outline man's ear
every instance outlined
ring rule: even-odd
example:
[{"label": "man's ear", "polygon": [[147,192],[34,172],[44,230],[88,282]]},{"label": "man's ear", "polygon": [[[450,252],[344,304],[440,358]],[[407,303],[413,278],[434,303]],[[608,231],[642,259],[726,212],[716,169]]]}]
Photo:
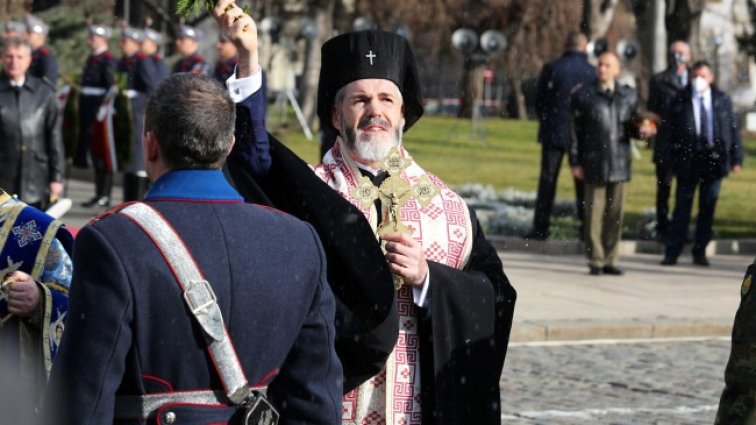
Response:
[{"label": "man's ear", "polygon": [[144,149],[145,159],[154,162],[159,158],[160,154],[159,148],[156,137],[152,131],[148,131],[144,133]]},{"label": "man's ear", "polygon": [[332,110],[332,118],[331,116],[332,121],[331,123],[332,125],[336,130],[339,135],[341,131],[341,122],[340,115],[336,107],[334,106]]},{"label": "man's ear", "polygon": [[235,135],[232,135],[232,139],[227,152],[227,156],[231,154],[232,151],[235,144],[236,138],[235,140]]}]

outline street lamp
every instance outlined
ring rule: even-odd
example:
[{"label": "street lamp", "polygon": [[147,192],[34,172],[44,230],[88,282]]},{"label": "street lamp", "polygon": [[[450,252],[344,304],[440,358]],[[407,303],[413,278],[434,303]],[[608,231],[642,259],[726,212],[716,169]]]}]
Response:
[{"label": "street lamp", "polygon": [[[469,66],[468,71],[484,64],[487,63],[489,56],[502,52],[506,47],[506,37],[500,31],[492,30],[488,30],[483,33],[480,38],[474,31],[468,28],[459,28],[452,35],[452,45],[464,54],[466,66]],[[471,115],[472,126],[471,127],[471,133],[475,135],[482,135],[485,141],[485,132],[480,123],[481,107],[483,100],[476,94],[473,100]],[[484,70],[484,90],[483,97],[487,99],[490,95],[490,85],[493,78],[493,74],[492,70],[487,70],[487,74]],[[479,89],[474,91],[479,93]]]}]

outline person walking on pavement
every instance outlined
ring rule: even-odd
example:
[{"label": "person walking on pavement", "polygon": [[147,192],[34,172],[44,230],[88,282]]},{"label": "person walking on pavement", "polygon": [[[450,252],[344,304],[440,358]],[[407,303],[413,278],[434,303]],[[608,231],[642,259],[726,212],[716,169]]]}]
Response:
[{"label": "person walking on pavement", "polygon": [[60,128],[60,114],[54,89],[46,82],[27,73],[31,62],[31,47],[27,40],[19,38],[4,39],[2,54],[3,71],[0,77],[0,146],[0,186],[26,203],[40,209],[45,209],[51,200],[60,197],[63,192],[63,176],[65,164],[65,157]]},{"label": "person walking on pavement", "polygon": [[677,178],[675,206],[662,264],[668,266],[675,265],[682,251],[688,232],[694,195],[697,188],[699,192],[699,203],[695,234],[692,248],[693,264],[708,267],[709,262],[706,256],[706,248],[712,237],[714,215],[722,181],[730,172],[739,173],[743,162],[743,148],[738,121],[729,96],[716,87],[714,75],[707,61],[699,61],[692,65],[690,84],[678,94],[670,109],[670,127],[673,163],[673,170]]},{"label": "person walking on pavement", "polygon": [[585,183],[585,231],[586,251],[591,275],[609,274],[620,275],[624,273],[616,266],[619,256],[619,242],[621,238],[623,212],[627,183],[631,177],[630,137],[646,138],[653,135],[656,130],[652,126],[638,127],[639,103],[635,90],[617,83],[616,78],[620,73],[620,62],[616,54],[608,52],[600,55],[598,65],[598,78],[596,82],[582,87],[573,94],[570,108],[572,135],[569,158],[573,176]]},{"label": "person walking on pavement", "polygon": [[[570,96],[577,87],[591,83],[596,77],[596,69],[587,61],[587,36],[578,32],[572,32],[567,36],[566,51],[560,58],[545,65],[539,77],[536,98],[536,108],[539,124],[538,142],[542,144],[541,169],[535,207],[533,230],[525,237],[545,241],[549,236],[550,219],[556,193],[557,181],[564,156],[568,152],[570,139],[569,130],[569,108]],[[583,218],[583,182],[575,178],[577,217],[581,224],[580,233],[582,238]]]},{"label": "person walking on pavement", "polygon": [[671,142],[672,136],[669,124],[670,118],[670,107],[678,92],[688,85],[690,54],[690,49],[687,43],[678,41],[671,44],[669,49],[670,65],[666,70],[656,74],[651,78],[647,105],[647,109],[659,117],[658,133],[653,140],[653,159],[655,167],[657,189],[656,194],[656,234],[658,242],[665,242],[669,229],[669,200],[673,178],[671,148]]}]

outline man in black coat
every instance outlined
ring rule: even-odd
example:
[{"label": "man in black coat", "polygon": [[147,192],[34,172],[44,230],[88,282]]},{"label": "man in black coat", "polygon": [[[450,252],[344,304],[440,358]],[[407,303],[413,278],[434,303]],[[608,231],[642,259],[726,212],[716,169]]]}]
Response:
[{"label": "man in black coat", "polygon": [[638,99],[636,91],[620,84],[616,79],[620,72],[620,61],[614,53],[604,53],[599,57],[597,82],[582,87],[572,95],[570,110],[572,133],[570,152],[570,161],[573,176],[585,183],[585,231],[586,251],[591,275],[609,274],[618,276],[623,272],[615,266],[619,256],[619,242],[621,238],[624,201],[626,193],[626,183],[631,179],[631,156],[630,138],[653,136],[653,127],[643,127],[639,130],[637,125]]},{"label": "man in black coat", "polygon": [[[341,137],[313,173],[279,143],[264,133],[264,117],[255,115],[262,97],[256,94],[262,82],[256,60],[255,30],[227,33],[237,44],[241,56],[236,76],[229,83],[230,92],[247,110],[247,128],[237,129],[238,149],[230,167],[232,176],[246,169],[257,173],[255,181],[276,205],[311,219],[323,238],[330,237],[332,245],[352,246],[355,237],[337,223],[323,224],[331,213],[341,211],[338,202],[326,199],[333,196],[346,198],[359,215],[349,217],[350,222],[368,223],[379,235],[387,256],[369,264],[354,254],[341,257],[375,270],[387,261],[390,269],[398,278],[395,303],[399,312],[400,337],[383,370],[344,397],[343,424],[375,422],[419,424],[497,424],[501,422],[499,382],[507,346],[516,295],[504,274],[497,253],[486,240],[472,210],[438,178],[420,168],[400,143],[402,136],[423,114],[415,57],[406,39],[396,34],[377,31],[349,33],[331,39],[323,45],[318,112],[322,125],[331,127]],[[230,0],[221,0],[218,6],[222,30],[244,12],[236,6],[223,13]],[[434,194],[424,199],[419,195],[400,205],[405,189],[390,190],[388,186],[414,184],[420,192]],[[358,253],[377,246],[376,235],[359,240]],[[346,297],[341,300],[353,306],[349,311],[359,317],[370,311],[355,307],[354,298]],[[376,203],[362,195],[387,190],[392,193]],[[394,222],[389,217],[415,231],[411,234],[392,231]],[[387,187],[378,182],[384,177]],[[389,162],[404,170],[393,169]],[[261,159],[268,155],[268,165]]]},{"label": "man in black coat", "polygon": [[669,200],[673,176],[671,150],[671,140],[672,136],[669,125],[670,117],[670,107],[679,90],[687,86],[689,69],[690,53],[689,47],[686,42],[678,41],[671,44],[669,52],[670,64],[667,69],[653,76],[650,82],[647,109],[659,117],[658,133],[653,142],[654,153],[653,157],[657,180],[656,213],[656,224],[657,240],[665,242],[669,228]]},{"label": "man in black coat", "polygon": [[60,114],[53,88],[43,81],[27,73],[31,62],[31,47],[27,41],[19,38],[12,38],[4,41],[3,56],[3,72],[0,78],[0,131],[0,187],[17,196],[26,203],[40,209],[46,208],[51,198],[59,197],[63,191],[64,153],[59,124]]},{"label": "man in black coat", "polygon": [[714,85],[715,77],[708,63],[701,60],[692,66],[690,84],[678,93],[670,108],[670,130],[672,147],[673,171],[677,177],[677,186],[674,211],[662,265],[675,265],[687,236],[694,194],[699,189],[699,206],[692,252],[694,265],[708,266],[709,262],[706,256],[706,248],[711,238],[715,209],[722,181],[730,172],[739,173],[743,162],[743,147],[738,122],[730,98]]},{"label": "man in black coat", "polygon": [[[580,32],[571,32],[567,37],[566,52],[558,59],[545,65],[539,77],[536,99],[536,110],[539,122],[538,142],[542,144],[541,169],[535,208],[533,230],[527,237],[540,240],[548,239],[549,234],[550,218],[556,193],[557,181],[562,161],[569,148],[569,106],[570,96],[577,87],[590,83],[596,78],[596,69],[588,63],[586,51],[587,37]],[[582,227],[584,206],[583,205],[583,181],[574,179],[575,186],[577,215]]]},{"label": "man in black coat", "polygon": [[[334,349],[334,299],[326,278],[326,261],[321,245],[311,226],[284,213],[249,204],[227,183],[220,169],[234,141],[235,106],[223,89],[210,78],[183,73],[165,80],[147,105],[144,137],[145,167],[154,184],[142,204],[125,205],[99,217],[79,232],[74,250],[74,273],[67,326],[50,383],[60,413],[48,415],[64,424],[213,423],[239,423],[239,395],[248,396],[251,387],[266,386],[268,398],[281,415],[279,424],[336,424],[341,416],[342,370]],[[186,247],[203,278],[188,288],[175,277],[188,267],[174,258],[169,264],[155,240],[165,240],[156,229],[167,225],[138,224],[133,207],[156,210],[182,240],[168,245],[168,253]],[[226,371],[238,367],[242,370],[234,376],[241,385],[229,386]],[[219,311],[217,328],[201,318]]]}]

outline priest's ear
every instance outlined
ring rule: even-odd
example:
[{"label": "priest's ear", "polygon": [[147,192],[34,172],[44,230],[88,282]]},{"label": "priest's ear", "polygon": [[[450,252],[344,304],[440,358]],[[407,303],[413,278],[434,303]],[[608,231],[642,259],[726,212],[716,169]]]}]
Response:
[{"label": "priest's ear", "polygon": [[341,116],[339,111],[337,107],[335,105],[332,110],[331,123],[333,127],[336,131],[336,133],[340,135],[341,131]]}]

